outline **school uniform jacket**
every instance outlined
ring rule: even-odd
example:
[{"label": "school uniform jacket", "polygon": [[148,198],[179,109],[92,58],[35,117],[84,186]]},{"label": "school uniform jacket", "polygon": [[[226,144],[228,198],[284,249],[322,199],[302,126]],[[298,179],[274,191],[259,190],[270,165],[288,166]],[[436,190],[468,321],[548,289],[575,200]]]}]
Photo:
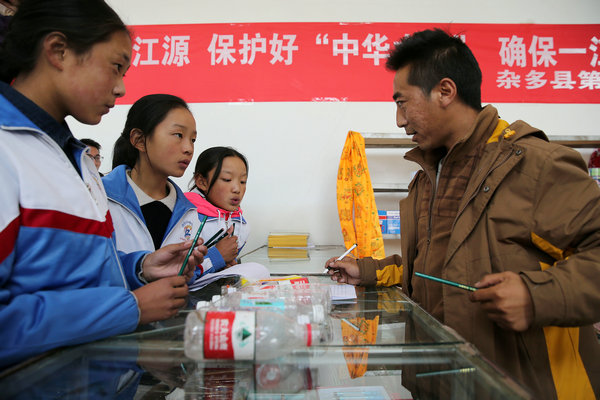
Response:
[{"label": "school uniform jacket", "polygon": [[[227,211],[215,206],[209,202],[196,190],[191,192],[186,192],[185,196],[197,207],[200,220],[207,216],[207,220],[201,235],[205,242],[209,240],[220,228],[227,230],[234,224],[234,236],[238,236],[238,255],[244,246],[249,235],[250,230],[249,225],[243,217],[241,208],[236,211],[232,212]],[[203,273],[213,273],[225,268],[226,264],[222,256],[216,246],[212,246],[209,250],[202,264]]]},{"label": "school uniform jacket", "polygon": [[[520,274],[531,295],[534,312],[533,324],[526,332],[516,332],[502,329],[489,319],[479,303],[471,303],[465,290],[442,284],[444,310],[443,321],[480,350],[486,356],[531,390],[540,399],[577,399],[600,398],[600,346],[592,326],[600,317],[600,189],[588,175],[585,163],[577,151],[550,142],[543,133],[520,120],[510,125],[499,119],[495,108],[487,106],[480,115],[472,133],[463,139],[466,146],[477,145],[468,141],[472,137],[482,137],[484,146],[476,172],[467,183],[465,195],[461,199],[446,253],[436,255],[443,258],[442,278],[473,286],[486,274],[510,271]],[[396,255],[380,260],[366,258],[359,261],[362,283],[388,285],[402,283],[403,290],[416,300],[424,295],[418,288],[428,283],[413,275],[416,255],[418,218],[427,218],[427,206],[423,206],[423,194],[428,186],[435,188],[435,166],[427,162],[426,155],[418,148],[406,154],[406,158],[420,164],[423,168],[410,184],[408,197],[401,201],[402,257]],[[445,159],[452,157],[453,151],[463,144],[452,148]]]},{"label": "school uniform jacket", "polygon": [[135,298],[130,291],[142,285],[135,275],[135,266],[145,253],[124,254],[119,258],[113,236],[114,231],[103,186],[92,159],[86,155],[83,145],[75,154],[82,176],[75,169],[59,145],[27,118],[4,97],[0,95],[0,207],[0,368],[20,361],[53,348],[86,342],[134,330],[138,324],[139,312]]},{"label": "school uniform jacket", "polygon": [[[154,245],[151,234],[148,229],[137,198],[133,189],[127,181],[126,173],[129,168],[122,164],[102,178],[107,194],[109,202],[109,208],[112,216],[116,234],[117,247],[119,251],[128,252],[140,250],[155,251]],[[171,182],[177,193],[177,198],[161,247],[169,244],[178,243],[192,239],[199,227],[199,220],[195,206],[188,201],[177,185]]]}]

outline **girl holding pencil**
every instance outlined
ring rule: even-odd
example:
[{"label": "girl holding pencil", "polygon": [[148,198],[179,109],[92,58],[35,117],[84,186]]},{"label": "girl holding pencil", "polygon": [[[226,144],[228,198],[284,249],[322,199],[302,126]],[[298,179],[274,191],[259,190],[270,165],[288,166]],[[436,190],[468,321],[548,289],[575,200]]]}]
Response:
[{"label": "girl holding pencil", "polygon": [[236,264],[239,252],[245,245],[249,232],[249,225],[242,215],[241,202],[245,193],[248,174],[248,164],[244,155],[230,147],[212,147],[202,152],[197,159],[194,173],[192,189],[184,195],[197,207],[201,219],[207,215],[208,219],[201,236],[207,241],[212,237],[217,235],[214,240],[218,240],[221,234],[222,239],[209,249],[202,266],[205,272],[216,272],[222,269]]},{"label": "girl holding pencil", "polygon": [[113,147],[113,170],[102,179],[108,196],[110,209],[116,233],[117,248],[121,251],[154,250],[169,244],[192,239],[201,226],[195,206],[187,200],[182,191],[168,177],[181,177],[192,160],[196,135],[196,127],[195,120],[185,101],[178,97],[166,94],[152,94],[143,97],[136,101],[129,110],[123,131]]},{"label": "girl holding pencil", "polygon": [[[0,343],[0,369],[55,348],[83,343],[133,331],[138,325],[169,318],[185,305],[188,291],[185,278],[177,275],[192,245],[191,241],[167,246],[155,252],[141,251],[126,253],[115,251],[114,232],[105,191],[93,161],[86,153],[86,146],[74,138],[65,120],[68,114],[84,124],[96,125],[125,93],[123,78],[130,65],[132,50],[130,33],[118,15],[102,0],[22,0],[0,47],[0,205]],[[188,262],[192,266],[202,261],[202,251],[194,249]],[[151,283],[143,285],[138,276]]]}]

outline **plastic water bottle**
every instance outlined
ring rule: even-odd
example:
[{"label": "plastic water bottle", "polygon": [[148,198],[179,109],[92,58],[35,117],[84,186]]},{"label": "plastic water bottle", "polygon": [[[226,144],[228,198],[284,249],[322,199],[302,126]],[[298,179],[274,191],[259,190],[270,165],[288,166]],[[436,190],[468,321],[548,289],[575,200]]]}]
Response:
[{"label": "plastic water bottle", "polygon": [[268,360],[279,357],[300,349],[305,349],[315,344],[331,341],[331,324],[300,324],[281,313],[266,310],[244,311],[209,311],[202,309],[190,313],[186,318],[184,334],[184,349],[186,356],[194,360],[213,359],[258,360]]},{"label": "plastic water bottle", "polygon": [[[318,387],[318,374],[316,369],[312,369],[304,362],[297,360],[290,362],[284,362],[281,358],[264,362],[257,362],[253,364],[242,364],[234,360],[220,361],[208,360],[204,362],[200,361],[189,367],[183,390],[186,400],[217,399],[240,400],[259,399],[302,398],[304,400],[317,400],[315,389]],[[301,396],[294,395],[303,391]]]},{"label": "plastic water bottle", "polygon": [[329,284],[309,283],[299,283],[292,285],[269,285],[249,284],[237,289],[238,292],[255,294],[264,293],[274,297],[280,297],[288,299],[293,298],[297,304],[322,304],[326,312],[331,311],[331,293]]},{"label": "plastic water bottle", "polygon": [[197,309],[203,307],[207,307],[214,310],[256,310],[263,309],[275,312],[285,313],[288,316],[296,318],[297,322],[301,324],[312,323],[320,324],[325,323],[328,318],[326,306],[318,302],[302,301],[295,297],[281,297],[278,293],[261,291],[262,292],[236,292],[221,296],[216,295],[208,306],[204,303],[197,304]]}]

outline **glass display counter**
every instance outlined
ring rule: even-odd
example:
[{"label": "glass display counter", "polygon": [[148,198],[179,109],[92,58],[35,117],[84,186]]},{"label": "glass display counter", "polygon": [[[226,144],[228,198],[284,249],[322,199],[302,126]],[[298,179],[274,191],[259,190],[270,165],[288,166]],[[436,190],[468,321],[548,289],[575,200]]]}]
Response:
[{"label": "glass display counter", "polygon": [[[113,398],[122,399],[323,399],[340,400],[363,399],[530,399],[528,392],[484,359],[473,347],[452,331],[439,323],[395,287],[385,288],[357,287],[357,301],[346,303],[334,303],[330,313],[333,330],[332,340],[325,344],[291,352],[284,357],[263,362],[233,361],[194,361],[184,356],[183,331],[185,319],[190,310],[183,310],[172,319],[142,327],[132,334],[117,336],[89,344],[56,350],[6,371],[0,375],[0,397],[8,399],[89,399]],[[285,270],[284,274],[308,274],[310,282],[331,283],[328,277],[317,274],[325,262],[319,257],[310,258],[319,265],[303,266],[305,272]],[[217,281],[201,291],[190,293],[190,304],[218,292],[221,285],[232,281]],[[271,265],[277,271],[282,271],[290,265]],[[326,259],[338,253],[339,247],[326,254]]]},{"label": "glass display counter", "polygon": [[284,251],[276,256],[269,256],[270,250],[266,245],[244,254],[240,258],[240,262],[256,262],[267,267],[272,274],[293,274],[310,275],[315,274],[320,275],[323,273],[325,262],[332,257],[338,257],[344,253],[346,249],[342,246],[336,245],[321,245],[308,248],[305,253],[306,257],[295,257],[286,258]]}]

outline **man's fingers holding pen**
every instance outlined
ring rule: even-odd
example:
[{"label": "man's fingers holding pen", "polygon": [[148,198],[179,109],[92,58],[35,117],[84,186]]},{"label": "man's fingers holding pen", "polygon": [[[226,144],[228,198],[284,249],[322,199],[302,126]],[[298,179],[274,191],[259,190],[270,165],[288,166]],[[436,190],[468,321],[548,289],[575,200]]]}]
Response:
[{"label": "man's fingers holding pen", "polygon": [[335,280],[341,283],[347,283],[356,285],[356,284],[360,283],[360,273],[358,265],[357,260],[351,257],[346,257],[342,260],[338,260],[335,258],[328,260],[326,267],[330,269],[327,273],[331,276],[332,280]]}]

